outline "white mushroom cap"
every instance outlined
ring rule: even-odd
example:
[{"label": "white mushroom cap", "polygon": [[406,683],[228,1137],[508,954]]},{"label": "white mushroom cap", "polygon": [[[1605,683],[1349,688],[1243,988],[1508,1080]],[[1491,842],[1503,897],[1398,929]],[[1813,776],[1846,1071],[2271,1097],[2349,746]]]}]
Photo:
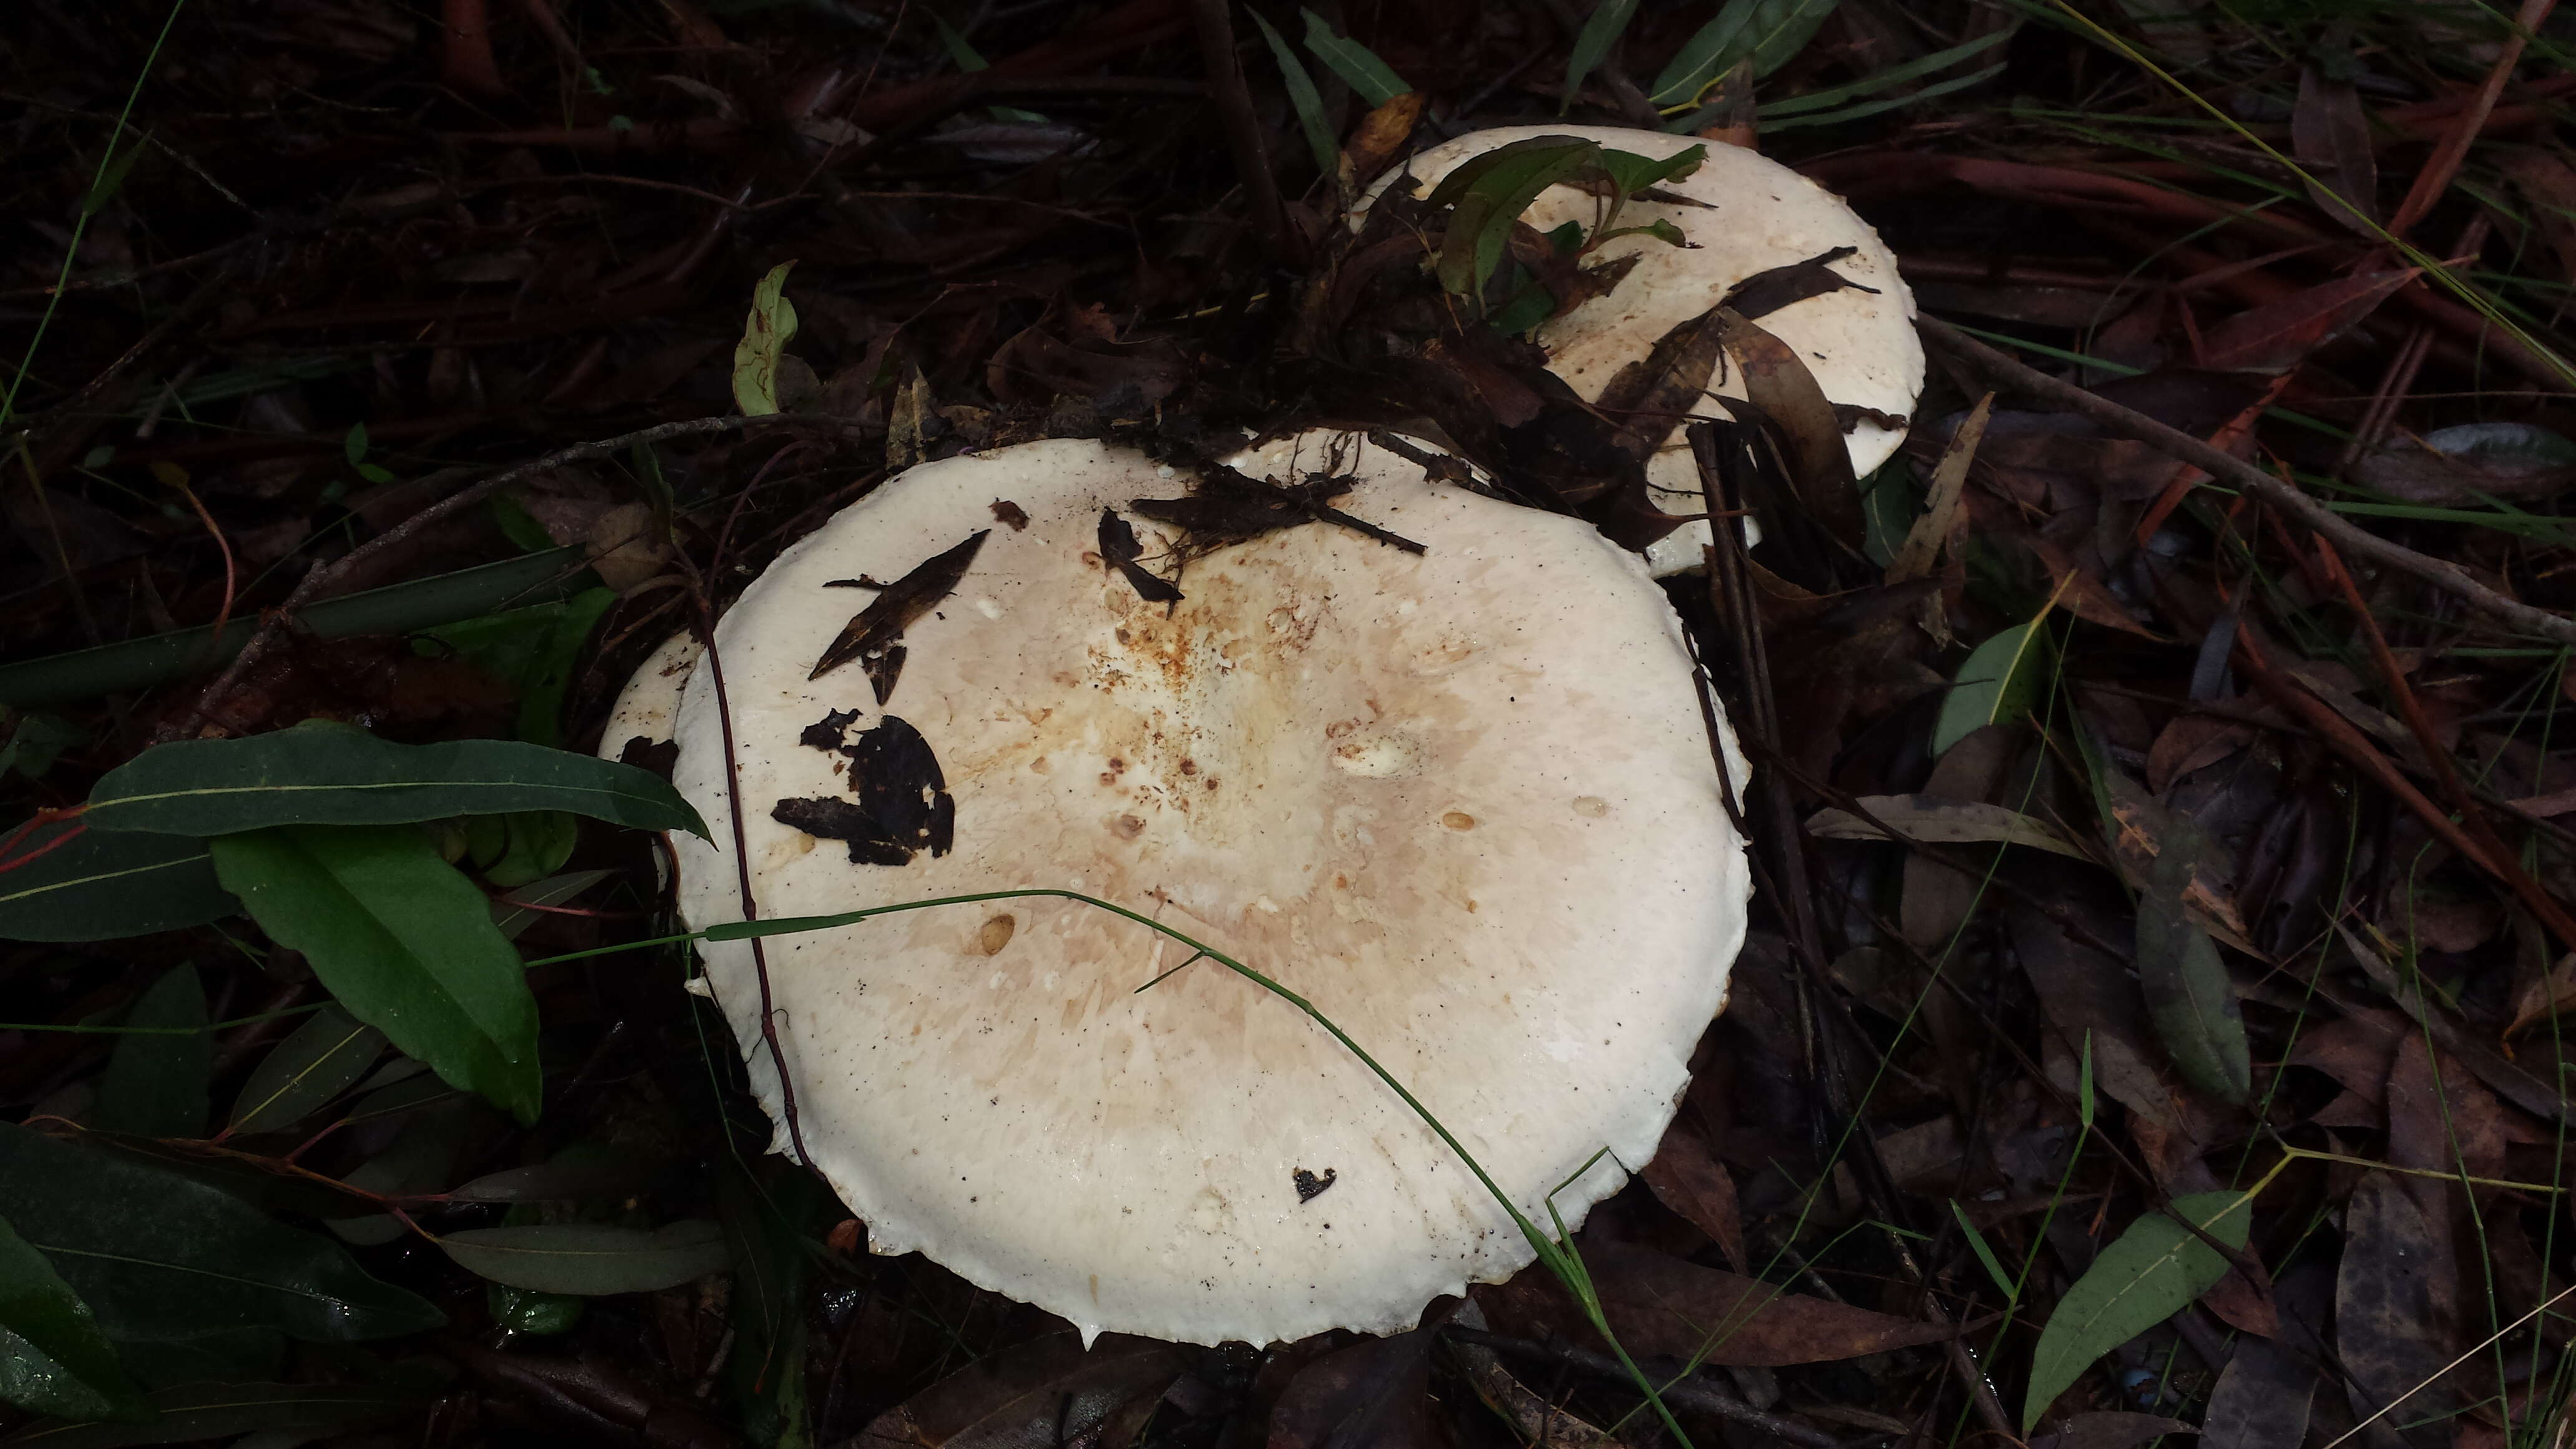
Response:
[{"label": "white mushroom cap", "polygon": [[[1355,226],[1376,197],[1403,176],[1418,178],[1426,191],[1469,157],[1536,136],[1568,136],[1660,160],[1699,144],[1709,153],[1696,173],[1661,188],[1706,204],[1702,207],[1635,201],[1622,208],[1620,226],[1670,220],[1694,246],[1686,250],[1645,235],[1614,239],[1594,254],[1594,264],[1634,254],[1639,262],[1616,288],[1540,325],[1533,336],[1550,354],[1549,366],[1587,401],[1596,400],[1622,365],[1644,359],[1667,330],[1715,305],[1731,287],[1758,272],[1811,259],[1838,246],[1858,248],[1830,269],[1876,293],[1845,289],[1799,301],[1757,320],[1804,358],[1828,399],[1906,418],[1922,391],[1925,361],[1913,320],[1916,308],[1891,251],[1847,204],[1810,179],[1749,149],[1656,131],[1581,125],[1531,125],[1476,131],[1424,150],[1381,179],[1352,212]],[[1659,506],[1671,513],[1703,512],[1696,468],[1678,429],[1647,469]],[[1572,220],[1589,228],[1601,203],[1586,192],[1561,184],[1542,192],[1523,219],[1543,233]],[[1647,551],[1658,576],[1697,566],[1712,535],[1705,521],[1680,528]],[[1845,436],[1855,475],[1865,475],[1894,455],[1906,432],[1864,420]],[[1740,399],[1742,383],[1723,365],[1713,391]]]},{"label": "white mushroom cap", "polygon": [[[1303,994],[1411,1088],[1539,1223],[1550,1191],[1570,1224],[1654,1153],[1742,938],[1749,885],[1742,843],[1729,823],[1684,636],[1640,562],[1587,525],[1428,482],[1412,463],[1365,447],[1341,509],[1426,546],[1417,556],[1340,527],[1310,523],[1221,548],[1187,564],[1176,606],[1147,602],[1095,552],[1102,509],[1185,494],[1190,480],[1128,451],[1056,440],[922,465],[890,481],[779,557],[717,630],[760,915],[796,917],[1012,887],[1067,888],[1121,904],[1229,953]],[[885,1254],[921,1251],[973,1282],[1101,1330],[1201,1343],[1407,1328],[1432,1297],[1510,1275],[1532,1252],[1466,1167],[1366,1068],[1294,1007],[1208,960],[1181,969],[1189,949],[1081,901],[1025,898],[927,909],[766,941],[767,974],[804,1148]],[[874,866],[771,817],[780,799],[852,799],[851,759],[799,739],[831,712],[857,711],[844,738],[903,719],[932,747],[954,807],[954,849]],[[678,837],[682,910],[695,928],[741,918],[712,671],[699,669],[686,692],[675,778],[713,838]],[[906,627],[908,658],[881,708],[859,664],[808,676],[867,595],[827,580],[895,580],[989,528],[955,590]],[[781,1111],[748,943],[704,944],[708,975],[774,1119]],[[1283,480],[1323,468],[1321,439],[1273,447]],[[1145,562],[1168,577],[1172,529],[1133,516]],[[1025,530],[995,525],[1005,500],[1027,516]]]},{"label": "white mushroom cap", "polygon": [[597,749],[603,759],[618,760],[630,742],[639,737],[654,745],[674,739],[681,697],[704,648],[693,631],[683,630],[663,642],[639,665],[617,698]]}]

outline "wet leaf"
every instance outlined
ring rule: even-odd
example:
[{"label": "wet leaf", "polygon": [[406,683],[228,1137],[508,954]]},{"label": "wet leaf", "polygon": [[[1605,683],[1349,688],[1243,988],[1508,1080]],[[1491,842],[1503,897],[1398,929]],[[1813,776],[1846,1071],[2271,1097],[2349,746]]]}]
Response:
[{"label": "wet leaf", "polygon": [[[1641,1246],[1587,1243],[1583,1252],[1613,1330],[1630,1352],[1689,1358],[1705,1350],[1710,1364],[1771,1367],[1842,1360],[1947,1338],[1954,1330],[1800,1294],[1755,1279],[1700,1266]],[[1477,1299],[1497,1322],[1527,1337],[1558,1333],[1590,1345],[1599,1343],[1568,1294],[1543,1272],[1525,1271],[1506,1285],[1476,1289]]]},{"label": "wet leaf", "polygon": [[2137,969],[2150,1014],[2160,1037],[2186,1082],[2233,1102],[2244,1103],[2251,1095],[2251,1053],[2236,995],[2214,942],[2187,911],[2184,900],[2196,862],[2171,849],[2161,856],[2137,907]]},{"label": "wet leaf", "polygon": [[[2303,65],[2291,122],[2295,156],[2311,176],[2307,191],[2320,209],[2346,227],[2375,242],[2379,239],[2375,147],[2369,119],[2349,74],[2331,74],[2318,64]],[[2336,72],[2347,70],[2350,57],[2336,56]]]},{"label": "wet leaf", "polygon": [[1388,1449],[1435,1449],[1444,1442],[1432,1423],[1429,1368],[1433,1331],[1421,1329],[1381,1339],[1368,1339],[1334,1351],[1305,1366],[1288,1385],[1271,1412],[1266,1449],[1341,1449],[1345,1446],[1384,1446]]},{"label": "wet leaf", "polygon": [[738,406],[748,417],[780,413],[779,372],[785,345],[795,337],[799,326],[794,304],[784,296],[783,285],[795,262],[789,261],[772,268],[755,287],[753,303],[735,352],[732,373],[733,393]]},{"label": "wet leaf", "polygon": [[[1989,421],[1994,394],[1983,395],[1951,436],[1936,464],[1923,515],[1913,523],[1885,574],[1891,585],[1930,575],[1944,548],[1957,537],[1962,491]],[[1937,641],[1947,644],[1947,631],[1945,611]]]},{"label": "wet leaf", "polygon": [[1720,308],[1721,338],[1725,352],[1737,364],[1749,403],[1774,425],[1792,468],[1792,482],[1807,514],[1857,555],[1865,532],[1857,485],[1838,415],[1802,356],[1776,336],[1738,314]]},{"label": "wet leaf", "polygon": [[0,1449],[122,1449],[126,1446],[183,1443],[228,1439],[251,1445],[262,1431],[284,1434],[297,1444],[324,1437],[341,1426],[421,1411],[436,1394],[434,1381],[338,1385],[196,1383],[155,1391],[145,1400],[157,1416],[139,1424],[71,1424],[50,1419],[0,1441]]},{"label": "wet leaf", "polygon": [[1717,1244],[1729,1263],[1741,1272],[1748,1264],[1741,1211],[1735,1183],[1700,1132],[1678,1118],[1668,1130],[1655,1156],[1639,1173],[1657,1199],[1698,1228]]},{"label": "wet leaf", "polygon": [[383,1051],[387,1038],[335,1006],[327,1005],[264,1056],[236,1100],[226,1133],[239,1134],[281,1130],[299,1123],[356,1084]]},{"label": "wet leaf", "polygon": [[[2026,1434],[2061,1393],[2100,1357],[2181,1310],[2224,1278],[2229,1270],[2227,1260],[2164,1213],[2145,1213],[2095,1259],[2052,1311],[2035,1348],[2021,1421]],[[2239,1249],[2249,1240],[2251,1200],[2240,1192],[2220,1191],[2175,1198],[2171,1207],[2210,1236]]]},{"label": "wet leaf", "polygon": [[2326,282],[2283,299],[2228,316],[2203,332],[2201,358],[2203,366],[2218,371],[2283,372],[2296,366],[2317,349],[2360,323],[2397,291],[2415,281],[2419,268],[2356,274]]},{"label": "wet leaf", "polygon": [[439,1247],[455,1262],[489,1281],[542,1292],[590,1296],[654,1291],[679,1285],[725,1269],[732,1259],[721,1226],[712,1220],[686,1220],[652,1230],[582,1224],[546,1224],[463,1230],[439,1237]]},{"label": "wet leaf", "polygon": [[2073,1414],[2059,1430],[2032,1438],[2028,1449],[2131,1449],[2169,1435],[2195,1433],[2194,1427],[2176,1419],[2134,1412],[2098,1411]]},{"label": "wet leaf", "polygon": [[90,1311],[42,1254],[25,1242],[4,1218],[0,1218],[0,1399],[31,1412],[75,1421],[142,1418],[149,1413]]},{"label": "wet leaf", "polygon": [[139,1158],[58,1141],[19,1126],[0,1124],[0,1215],[51,1262],[113,1340],[179,1340],[246,1328],[274,1328],[310,1342],[336,1342],[390,1337],[439,1327],[445,1317],[425,1300],[368,1276],[335,1242],[289,1228],[213,1186]]},{"label": "wet leaf", "polygon": [[395,824],[519,810],[559,810],[643,829],[705,833],[703,822],[670,785],[645,771],[584,755],[513,741],[469,740],[418,746],[398,744],[345,724],[316,719],[287,730],[238,739],[181,741],[154,747],[99,780],[83,819],[95,830],[206,837],[279,825]]},{"label": "wet leaf", "polygon": [[0,895],[0,940],[71,942],[116,939],[203,924],[239,912],[239,905],[217,880],[203,840],[93,830],[77,818],[36,826],[25,833],[0,832]]},{"label": "wet leaf", "polygon": [[808,678],[815,679],[854,659],[859,660],[870,681],[876,703],[884,706],[896,686],[906,653],[901,641],[905,628],[948,596],[968,571],[991,530],[978,530],[958,545],[924,560],[901,578],[881,588],[876,598],[850,620],[821,655]]},{"label": "wet leaf", "polygon": [[2233,1353],[2213,1389],[2203,1423],[2200,1449],[2270,1449],[2304,1442],[2317,1380],[2315,1372],[2284,1346],[2250,1335],[2237,1339]]},{"label": "wet leaf", "polygon": [[[210,1108],[209,1089],[213,1060],[205,994],[195,965],[185,963],[162,974],[137,1000],[121,1025],[154,1032],[119,1036],[100,1088],[93,1124],[102,1130],[152,1137],[192,1138],[203,1135]],[[163,1034],[181,1028],[186,1034]]]},{"label": "wet leaf", "polygon": [[1532,202],[1543,192],[1594,161],[1601,148],[1595,143],[1570,137],[1542,136],[1516,141],[1478,155],[1449,172],[1433,190],[1427,205],[1451,207],[1435,269],[1443,287],[1457,296],[1481,299],[1503,256],[1511,232]]},{"label": "wet leaf", "polygon": [[1188,1366],[1182,1350],[1174,1345],[1120,1335],[1104,1335],[1087,1351],[1074,1332],[1046,1334],[1012,1347],[945,1378],[870,1423],[851,1441],[850,1449],[1019,1449],[1026,1446],[1088,1444],[1119,1410],[1146,1394],[1158,1396]]},{"label": "wet leaf", "polygon": [[379,1029],[404,1053],[427,1063],[449,1084],[481,1093],[525,1122],[535,1121],[542,1087],[536,1048],[537,1010],[516,951],[494,925],[487,896],[441,858],[427,834],[404,826],[301,826],[221,836],[212,845],[220,876],[276,944],[305,952],[316,974],[350,1016]]},{"label": "wet leaf", "polygon": [[2377,1171],[2364,1174],[2345,1207],[2343,1254],[2338,1272],[2335,1320],[2336,1349],[2347,1376],[2348,1400],[2357,1419],[2380,1414],[2405,1442],[2429,1449],[2450,1443],[2449,1418],[2457,1401],[2442,1372],[2453,1357],[2458,1295],[2457,1259],[2449,1243],[2437,1237],[2400,1177]]},{"label": "wet leaf", "polygon": [[2050,651],[2043,615],[1997,633],[1976,647],[1962,664],[1934,724],[1932,751],[1939,756],[1978,728],[2025,718],[2040,695],[2048,667]]},{"label": "wet leaf", "polygon": [[1313,10],[1300,8],[1306,23],[1304,44],[1372,107],[1378,107],[1413,89],[1368,48],[1338,33]]},{"label": "wet leaf", "polygon": [[2034,535],[2027,540],[2031,549],[2048,571],[2059,603],[2080,618],[2160,642],[2171,642],[2139,621],[2124,602],[2093,572],[2066,550],[2044,536]]},{"label": "wet leaf", "polygon": [[512,1332],[542,1336],[566,1333],[583,1318],[587,1301],[579,1296],[516,1288],[495,1282],[486,1282],[486,1308],[495,1324]]},{"label": "wet leaf", "polygon": [[2523,422],[2468,423],[2432,431],[2415,440],[2366,454],[2355,466],[2354,479],[2402,501],[2428,505],[2470,504],[2502,499],[2548,498],[2576,483],[2576,443],[2551,430]]},{"label": "wet leaf", "polygon": [[[2017,900],[2008,901],[2003,912],[2015,953],[2055,1033],[2070,1053],[2090,1041],[2100,1087],[2132,1112],[2168,1130],[2180,1125],[2174,1087],[2168,1085],[2144,1039],[2144,1003],[2126,963],[2082,941],[2048,913]],[[2117,939],[2117,923],[2088,918],[2086,935],[2094,940]],[[2059,896],[2060,910],[2077,910],[2077,897]]]},{"label": "wet leaf", "polygon": [[1097,548],[1105,564],[1119,572],[1142,600],[1151,603],[1175,604],[1185,597],[1176,585],[1146,570],[1140,562],[1142,546],[1132,525],[1110,508],[1104,507],[1096,529]]},{"label": "wet leaf", "polygon": [[[836,712],[800,735],[800,742],[819,748],[835,748],[849,760],[847,783],[858,799],[782,799],[773,806],[772,818],[815,837],[846,842],[851,863],[902,867],[923,850],[938,858],[952,848],[955,805],[934,752],[915,727],[889,714],[847,746],[836,744],[849,712]],[[817,743],[826,730],[836,739],[831,745]]]},{"label": "wet leaf", "polygon": [[2028,846],[2090,863],[2093,857],[2047,822],[2004,806],[1923,795],[1857,797],[1856,805],[1867,814],[1832,807],[1818,812],[1805,823],[1809,832],[1821,838],[1868,840],[1904,839],[1932,843],[1990,843]]}]

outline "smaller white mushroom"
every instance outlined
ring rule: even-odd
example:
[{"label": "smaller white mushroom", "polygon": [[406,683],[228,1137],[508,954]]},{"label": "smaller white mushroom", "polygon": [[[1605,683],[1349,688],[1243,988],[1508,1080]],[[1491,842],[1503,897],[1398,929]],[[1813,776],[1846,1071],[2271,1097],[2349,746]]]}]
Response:
[{"label": "smaller white mushroom", "polygon": [[[1659,160],[1703,144],[1708,158],[1691,176],[1660,187],[1697,205],[1638,200],[1622,208],[1621,227],[1669,220],[1689,241],[1687,249],[1644,235],[1613,239],[1594,254],[1593,265],[1635,256],[1636,266],[1614,289],[1540,325],[1533,338],[1549,352],[1549,366],[1587,401],[1596,400],[1622,366],[1644,358],[1671,327],[1704,312],[1749,277],[1848,247],[1854,250],[1830,268],[1858,286],[1803,299],[1757,320],[1798,353],[1831,401],[1903,420],[1923,389],[1924,357],[1913,323],[1915,306],[1891,252],[1867,223],[1818,183],[1751,150],[1655,131],[1579,125],[1532,125],[1476,131],[1427,149],[1379,181],[1351,213],[1356,228],[1377,196],[1406,176],[1427,190],[1470,157],[1538,136],[1567,136]],[[1694,465],[1678,429],[1647,467],[1657,506],[1673,514],[1705,511]],[[1543,191],[1522,218],[1541,233],[1571,222],[1591,226],[1599,199],[1570,185]],[[1894,455],[1907,430],[1865,418],[1845,433],[1854,473],[1864,476]],[[1662,576],[1698,565],[1712,534],[1703,521],[1677,529],[1646,553],[1652,572]],[[1712,389],[1725,396],[1744,397],[1741,379],[1721,374]]]},{"label": "smaller white mushroom", "polygon": [[615,703],[597,749],[602,759],[621,760],[639,738],[647,746],[672,742],[681,698],[703,650],[693,631],[684,630],[664,641],[634,672]]}]

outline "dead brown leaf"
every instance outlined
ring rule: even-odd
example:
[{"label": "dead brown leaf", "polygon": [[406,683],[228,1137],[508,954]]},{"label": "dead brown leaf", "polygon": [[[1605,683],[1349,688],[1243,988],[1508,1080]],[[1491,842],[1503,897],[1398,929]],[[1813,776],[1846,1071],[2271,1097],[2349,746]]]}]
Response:
[{"label": "dead brown leaf", "polygon": [[1119,1412],[1141,1397],[1159,1398],[1187,1367],[1186,1351],[1175,1345],[1109,1334],[1085,1351],[1077,1334],[1066,1330],[1020,1343],[939,1381],[873,1421],[852,1440],[852,1449],[1118,1449],[1104,1441],[1102,1431],[1124,1416]]},{"label": "dead brown leaf", "polygon": [[[1776,1366],[1837,1361],[1945,1339],[1955,1330],[1946,1325],[1918,1322],[1797,1293],[1732,1273],[1705,1268],[1644,1247],[1597,1243],[1582,1250],[1612,1328],[1630,1353],[1692,1358],[1705,1351],[1707,1363],[1741,1366]],[[1527,1337],[1561,1336],[1592,1345],[1599,1342],[1570,1296],[1544,1272],[1525,1271],[1505,1285],[1480,1287],[1475,1295],[1499,1329]]]}]

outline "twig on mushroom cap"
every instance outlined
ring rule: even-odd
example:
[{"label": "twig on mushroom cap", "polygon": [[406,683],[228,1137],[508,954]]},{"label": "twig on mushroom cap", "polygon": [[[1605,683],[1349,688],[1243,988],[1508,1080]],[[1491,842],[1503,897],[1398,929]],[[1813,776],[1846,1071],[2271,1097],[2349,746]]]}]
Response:
[{"label": "twig on mushroom cap", "polygon": [[2473,608],[2519,630],[2564,643],[2576,644],[2576,619],[2516,601],[2481,584],[2456,565],[2412,550],[2349,522],[2292,485],[2197,438],[2080,387],[2042,373],[1930,316],[1917,319],[1925,337],[2000,384],[2080,413],[2121,435],[2149,444],[2275,506],[2339,546],[2452,593]]}]

